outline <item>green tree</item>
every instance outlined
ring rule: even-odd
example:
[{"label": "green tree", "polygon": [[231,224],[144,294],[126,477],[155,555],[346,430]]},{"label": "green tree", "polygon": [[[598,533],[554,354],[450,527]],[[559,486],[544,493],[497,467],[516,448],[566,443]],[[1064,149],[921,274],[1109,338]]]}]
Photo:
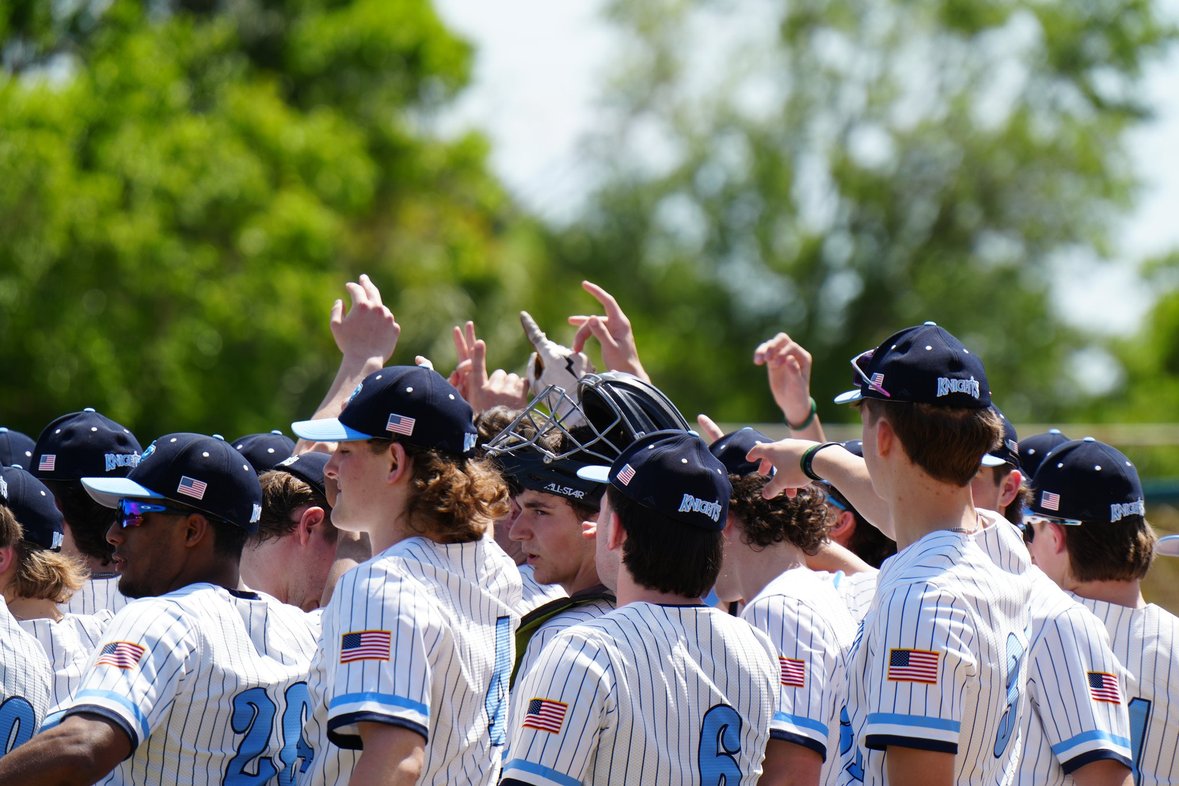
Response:
[{"label": "green tree", "polygon": [[61,3],[15,0],[0,7],[0,333],[0,365],[9,371],[0,392],[0,422],[35,432],[52,417],[90,404],[131,426],[145,439],[172,429],[236,434],[282,426],[313,411],[338,360],[326,323],[330,304],[361,271],[371,274],[404,327],[398,360],[449,350],[449,326],[477,311],[503,311],[505,298],[527,297],[540,255],[534,227],[519,214],[487,167],[488,143],[475,133],[448,140],[433,132],[434,117],[468,81],[472,49],[445,29],[427,0],[290,0]]},{"label": "green tree", "polygon": [[985,357],[996,400],[1015,419],[1055,419],[1084,401],[1066,362],[1089,338],[1062,323],[1049,300],[1062,275],[1078,275],[1064,260],[1106,261],[1110,228],[1130,204],[1134,183],[1125,148],[1124,132],[1149,114],[1136,90],[1143,68],[1175,35],[1147,0],[1101,2],[952,0],[917,3],[870,0],[802,0],[790,3],[671,0],[615,0],[609,11],[629,42],[599,124],[598,155],[606,173],[596,197],[576,224],[555,234],[559,260],[570,269],[592,271],[633,310],[646,367],[689,408],[733,420],[765,418],[774,411],[761,374],[748,361],[756,342],[784,329],[816,356],[814,388],[822,411],[841,418],[826,401],[850,383],[849,358],[903,326],[931,319],[946,326]]}]

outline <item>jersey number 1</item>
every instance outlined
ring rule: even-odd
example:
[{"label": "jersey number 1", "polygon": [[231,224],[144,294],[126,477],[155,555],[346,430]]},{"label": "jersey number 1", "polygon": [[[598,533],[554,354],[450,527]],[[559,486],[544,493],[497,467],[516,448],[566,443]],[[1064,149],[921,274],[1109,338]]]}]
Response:
[{"label": "jersey number 1", "polygon": [[1019,677],[1027,647],[1024,639],[1014,633],[1009,633],[1006,644],[1007,665],[1006,684],[1006,692],[1007,708],[999,723],[993,750],[994,757],[999,758],[1004,753],[1009,744],[1020,718],[1020,692]]},{"label": "jersey number 1", "polygon": [[512,644],[511,623],[510,616],[501,616],[496,619],[495,640],[495,662],[491,680],[485,697],[484,708],[488,719],[490,742],[492,746],[501,746],[506,744],[506,720],[508,688],[512,658],[511,648]]},{"label": "jersey number 1", "polygon": [[0,755],[10,752],[14,748],[28,741],[33,735],[36,729],[35,711],[31,703],[23,697],[14,696],[5,700],[0,707]]}]

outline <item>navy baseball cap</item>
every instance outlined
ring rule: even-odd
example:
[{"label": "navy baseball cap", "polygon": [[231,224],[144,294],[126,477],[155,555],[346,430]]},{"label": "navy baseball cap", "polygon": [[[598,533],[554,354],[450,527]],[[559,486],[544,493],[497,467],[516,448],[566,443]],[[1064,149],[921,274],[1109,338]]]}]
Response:
[{"label": "navy baseball cap", "polygon": [[29,470],[40,479],[72,481],[87,477],[126,477],[141,459],[141,444],[127,428],[90,408],[81,411],[64,415],[56,419],[43,429],[37,441]]},{"label": "navy baseball cap", "polygon": [[0,427],[0,466],[18,466],[28,469],[31,465],[35,442],[32,438],[21,432],[9,429],[5,427]]},{"label": "navy baseball cap", "polygon": [[285,472],[298,478],[309,484],[316,491],[326,499],[324,467],[330,458],[330,454],[318,451],[310,451],[297,455],[293,455],[274,466],[273,471]]},{"label": "navy baseball cap", "polygon": [[175,433],[160,437],[144,451],[141,461],[126,478],[85,477],[81,481],[89,494],[102,506],[114,508],[121,498],[143,499],[165,499],[241,527],[251,534],[256,531],[261,512],[261,489],[255,472],[243,456],[223,439],[192,433]]},{"label": "navy baseball cap", "polygon": [[1026,437],[1019,442],[1019,450],[1020,466],[1029,480],[1033,477],[1044,459],[1054,448],[1070,441],[1060,430],[1054,428],[1046,432]]},{"label": "navy baseball cap", "polygon": [[702,439],[696,434],[679,430],[663,430],[645,434],[623,451],[610,467],[598,465],[586,467],[579,471],[580,477],[602,483],[608,483],[625,496],[640,505],[669,519],[700,529],[719,532],[725,525],[732,488],[725,465],[711,453]]},{"label": "navy baseball cap", "polygon": [[601,484],[581,477],[578,473],[584,467],[593,466],[592,461],[601,459],[596,456],[584,456],[588,460],[578,460],[579,452],[553,459],[541,450],[531,446],[526,446],[512,452],[492,455],[505,478],[512,485],[520,489],[531,490],[563,497],[569,501],[590,506],[599,506],[605,487]]},{"label": "navy baseball cap", "polygon": [[1033,498],[1031,508],[1033,513],[1049,517],[1101,524],[1113,524],[1130,516],[1145,516],[1144,495],[1136,468],[1123,453],[1109,445],[1088,437],[1081,440],[1070,441],[1054,449],[1041,464],[1032,482]]},{"label": "navy baseball cap", "polygon": [[357,387],[338,418],[301,421],[292,424],[293,432],[304,440],[329,442],[359,441],[377,438],[391,439],[429,449],[436,449],[463,456],[472,455],[478,438],[470,406],[450,383],[434,370],[419,366],[393,366],[371,373]]},{"label": "navy baseball cap", "polygon": [[295,442],[278,430],[273,430],[267,433],[251,434],[232,440],[231,444],[244,456],[258,474],[274,468],[279,463],[291,457],[295,446]]},{"label": "navy baseball cap", "polygon": [[756,474],[758,470],[758,464],[747,460],[746,455],[756,444],[773,442],[774,440],[763,433],[751,427],[745,427],[718,438],[709,447],[709,451],[725,466],[728,473],[732,475],[745,476]]},{"label": "navy baseball cap", "polygon": [[887,338],[875,349],[863,353],[852,360],[854,389],[836,397],[835,402],[842,405],[869,398],[885,401],[919,403],[958,408],[985,408],[991,406],[989,386],[981,360],[970,352],[956,337],[931,321],[922,325],[904,329]]},{"label": "navy baseball cap", "polygon": [[22,527],[24,541],[44,549],[59,551],[63,540],[63,518],[55,503],[53,495],[41,481],[21,467],[9,466],[0,469],[0,504],[10,509]]},{"label": "navy baseball cap", "polygon": [[1003,429],[1002,441],[995,449],[984,455],[981,464],[985,467],[997,467],[1008,464],[1017,469],[1021,468],[1020,459],[1020,446],[1016,429],[997,406],[992,405],[992,409],[1000,418]]}]

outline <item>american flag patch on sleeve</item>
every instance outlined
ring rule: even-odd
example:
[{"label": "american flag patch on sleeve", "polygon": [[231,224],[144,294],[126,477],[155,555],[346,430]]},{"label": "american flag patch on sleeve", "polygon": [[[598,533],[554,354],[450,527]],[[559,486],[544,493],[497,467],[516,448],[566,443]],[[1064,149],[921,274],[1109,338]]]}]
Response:
[{"label": "american flag patch on sleeve", "polygon": [[890,650],[887,676],[888,681],[938,684],[938,664],[939,652],[908,649],[894,649]]},{"label": "american flag patch on sleeve", "polygon": [[1097,672],[1088,672],[1087,677],[1091,698],[1095,701],[1120,704],[1122,700],[1120,693],[1117,677],[1113,674]]},{"label": "american flag patch on sleeve", "polygon": [[365,660],[379,660],[386,661],[390,660],[391,650],[391,632],[382,630],[348,632],[342,635],[340,660],[341,664]]},{"label": "american flag patch on sleeve", "polygon": [[107,665],[122,669],[131,669],[137,666],[145,651],[144,647],[130,642],[119,641],[107,644],[102,648],[96,661],[96,665]]},{"label": "american flag patch on sleeve", "polygon": [[543,698],[532,698],[528,704],[527,712],[522,723],[522,728],[530,728],[555,734],[560,732],[568,709],[568,704]]},{"label": "american flag patch on sleeve", "polygon": [[805,687],[805,673],[806,665],[804,661],[790,658],[779,657],[780,671],[780,683],[784,686],[801,688]]}]

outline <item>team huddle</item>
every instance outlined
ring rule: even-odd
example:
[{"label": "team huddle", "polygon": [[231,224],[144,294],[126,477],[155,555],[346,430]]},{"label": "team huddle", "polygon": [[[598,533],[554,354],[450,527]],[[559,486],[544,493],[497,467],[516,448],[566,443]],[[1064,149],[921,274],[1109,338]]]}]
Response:
[{"label": "team huddle", "polygon": [[[933,322],[901,330],[852,360],[852,388],[835,401],[859,409],[862,440],[826,442],[809,386],[812,357],[783,333],[755,350],[792,438],[776,441],[750,427],[724,433],[704,414],[692,426],[642,368],[629,322],[610,293],[585,282],[606,313],[569,317],[577,331],[570,348],[549,340],[525,311],[520,320],[535,350],[524,376],[486,369],[486,346],[469,322],[453,331],[459,363],[448,379],[421,356],[411,365],[388,365],[401,329],[366,276],[332,309],[331,328],[342,354],[339,372],[314,417],[291,424],[298,444],[276,431],[233,439],[183,432],[160,435],[144,448],[130,430],[91,408],[61,416],[33,438],[0,429],[0,784],[362,785],[373,784],[1122,784],[1179,784],[1179,618],[1145,601],[1139,588],[1156,552],[1140,480],[1132,462],[1112,445],[1051,432],[1022,440],[992,401],[983,361]],[[600,345],[605,371],[595,371],[582,350],[591,338]]]}]

